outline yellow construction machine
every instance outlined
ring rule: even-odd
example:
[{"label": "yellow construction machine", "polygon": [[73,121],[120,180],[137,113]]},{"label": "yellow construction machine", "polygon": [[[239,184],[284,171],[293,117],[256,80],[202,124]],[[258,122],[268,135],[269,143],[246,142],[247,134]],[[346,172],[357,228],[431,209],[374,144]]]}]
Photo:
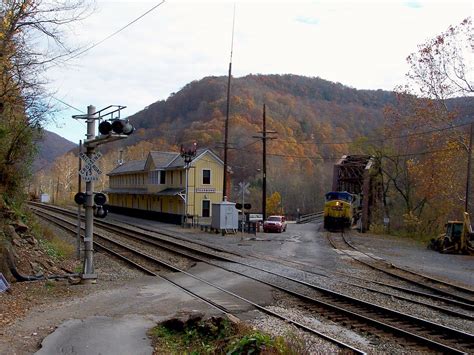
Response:
[{"label": "yellow construction machine", "polygon": [[468,213],[464,212],[464,221],[448,221],[446,224],[446,232],[442,234],[435,239],[432,239],[428,247],[431,249],[436,250],[442,253],[469,254],[474,254],[474,232],[470,221],[470,217]]}]

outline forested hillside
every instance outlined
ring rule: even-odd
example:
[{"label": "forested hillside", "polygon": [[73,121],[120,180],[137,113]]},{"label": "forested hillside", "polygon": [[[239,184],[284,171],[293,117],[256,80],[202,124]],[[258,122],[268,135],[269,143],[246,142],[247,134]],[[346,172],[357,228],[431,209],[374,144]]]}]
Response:
[{"label": "forested hillside", "polygon": [[[348,142],[357,137],[369,134],[382,123],[384,107],[396,101],[393,92],[358,90],[321,79],[292,75],[250,75],[232,80],[229,128],[229,162],[233,172],[232,179],[235,184],[241,181],[253,181],[258,189],[262,156],[262,142],[254,137],[262,130],[262,105],[266,104],[267,130],[276,131],[275,138],[267,143],[269,192],[279,191],[292,208],[310,209],[321,205],[322,193],[330,188],[332,165],[337,158],[349,152],[349,144],[332,144],[336,142]],[[154,149],[160,149],[159,145],[165,143],[163,149],[196,141],[199,146],[208,146],[222,153],[226,103],[227,77],[206,77],[201,80],[192,82],[166,100],[156,102],[129,118],[138,131],[121,144],[133,145],[141,141],[158,142]],[[293,204],[294,200],[300,200],[300,207]],[[302,185],[307,190],[305,194],[301,194]]]},{"label": "forested hillside", "polygon": [[[317,78],[311,78],[293,75],[250,75],[232,80],[230,134],[234,143],[240,143],[247,138],[238,128],[242,125],[250,127],[249,136],[261,129],[262,107],[265,102],[267,109],[268,129],[284,128],[278,134],[280,138],[294,138],[300,141],[322,138],[338,137],[342,135],[366,134],[381,122],[383,107],[395,101],[394,93],[383,91],[366,91],[358,90]],[[194,139],[206,144],[221,140],[223,121],[226,111],[226,95],[227,77],[208,77],[201,80],[190,83],[177,93],[171,95],[167,100],[154,103],[144,110],[130,117],[136,127],[145,129],[144,137],[166,136],[178,143]]]},{"label": "forested hillside", "polygon": [[44,130],[42,135],[36,140],[37,154],[34,161],[33,166],[33,171],[43,168],[48,165],[52,163],[56,158],[64,154],[77,146],[78,145],[50,131]]},{"label": "forested hillside", "polygon": [[[331,188],[332,166],[342,155],[366,152],[367,145],[359,141],[372,137],[378,137],[387,117],[386,110],[400,105],[394,92],[359,90],[321,79],[292,75],[250,75],[232,80],[229,128],[229,163],[233,171],[232,178],[234,185],[241,181],[250,181],[255,191],[250,198],[256,206],[260,205],[260,196],[262,149],[261,140],[253,137],[259,135],[262,129],[262,118],[263,104],[266,104],[267,130],[277,132],[271,135],[276,138],[268,141],[267,150],[269,193],[278,192],[288,213],[295,213],[296,209],[307,211],[321,208],[324,192]],[[227,77],[206,77],[201,80],[192,82],[166,100],[156,102],[129,118],[138,130],[134,135],[119,144],[133,145],[145,141],[149,143],[146,147],[165,150],[195,141],[201,146],[211,147],[222,155],[226,102]],[[464,98],[447,101],[451,111],[458,111],[458,121],[463,119],[473,106],[473,100]]]}]

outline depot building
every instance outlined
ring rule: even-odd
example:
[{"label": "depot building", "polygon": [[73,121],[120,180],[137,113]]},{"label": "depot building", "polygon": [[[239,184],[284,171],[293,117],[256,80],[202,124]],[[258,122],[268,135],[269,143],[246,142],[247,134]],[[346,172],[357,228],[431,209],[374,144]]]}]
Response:
[{"label": "depot building", "polygon": [[169,223],[181,224],[186,213],[190,222],[197,223],[209,223],[211,219],[211,204],[222,201],[223,193],[223,177],[224,165],[221,159],[212,151],[206,148],[197,150],[194,159],[187,165],[180,153],[172,152],[151,151],[145,160],[130,161],[121,163],[108,174],[109,180],[109,188],[105,191],[108,195],[108,209],[112,212],[141,217]]}]

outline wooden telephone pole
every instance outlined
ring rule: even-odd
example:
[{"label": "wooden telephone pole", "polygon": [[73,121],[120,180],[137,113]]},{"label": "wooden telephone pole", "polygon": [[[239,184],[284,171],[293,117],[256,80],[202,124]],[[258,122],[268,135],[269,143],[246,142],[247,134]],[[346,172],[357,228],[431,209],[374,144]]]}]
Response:
[{"label": "wooden telephone pole", "polygon": [[257,132],[263,134],[260,136],[252,136],[255,138],[261,139],[263,145],[262,168],[262,208],[263,220],[267,219],[266,218],[266,198],[267,194],[266,189],[266,143],[267,139],[276,139],[276,137],[267,136],[267,134],[274,134],[278,132],[274,131],[270,131],[266,130],[266,107],[264,103],[263,107],[262,126],[262,131]]}]

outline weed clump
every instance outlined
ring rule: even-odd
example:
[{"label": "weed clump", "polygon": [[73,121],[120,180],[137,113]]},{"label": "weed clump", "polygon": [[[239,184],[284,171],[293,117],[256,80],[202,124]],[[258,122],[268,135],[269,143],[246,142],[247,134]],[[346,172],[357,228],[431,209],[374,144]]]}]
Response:
[{"label": "weed clump", "polygon": [[297,354],[295,350],[280,337],[275,337],[252,328],[242,323],[233,321],[226,317],[211,317],[206,319],[200,314],[182,314],[174,318],[161,323],[149,331],[149,335],[152,339],[154,346],[154,354],[226,354],[230,355],[245,354]]}]

